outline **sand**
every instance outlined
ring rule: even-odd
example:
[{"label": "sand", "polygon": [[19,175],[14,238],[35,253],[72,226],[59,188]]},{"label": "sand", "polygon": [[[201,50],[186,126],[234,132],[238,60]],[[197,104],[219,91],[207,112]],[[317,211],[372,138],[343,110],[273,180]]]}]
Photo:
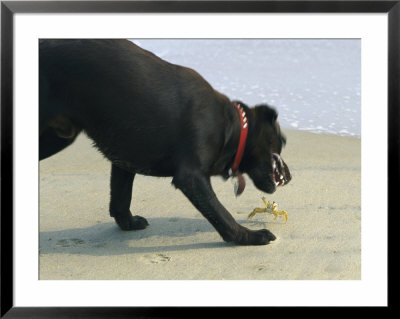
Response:
[{"label": "sand", "polygon": [[[282,154],[293,175],[292,181],[271,195],[262,193],[254,187],[249,177],[245,175],[247,186],[243,194],[236,199],[233,193],[233,184],[218,177],[211,179],[216,195],[240,224],[252,229],[268,228],[278,239],[266,246],[238,246],[224,242],[213,228],[191,204],[183,194],[171,185],[171,178],[159,178],[137,175],[134,183],[131,211],[146,218],[150,225],[145,230],[126,232],[120,231],[108,213],[110,163],[91,145],[91,141],[82,133],[73,145],[40,163],[40,280],[78,279],[149,280],[243,280],[361,280],[361,140],[357,138],[315,134],[300,131],[284,130],[289,141]],[[263,207],[261,196],[279,203],[279,208],[288,212],[288,222],[279,216],[274,222],[272,215],[258,214],[251,220],[247,220],[247,214],[256,207]]]}]

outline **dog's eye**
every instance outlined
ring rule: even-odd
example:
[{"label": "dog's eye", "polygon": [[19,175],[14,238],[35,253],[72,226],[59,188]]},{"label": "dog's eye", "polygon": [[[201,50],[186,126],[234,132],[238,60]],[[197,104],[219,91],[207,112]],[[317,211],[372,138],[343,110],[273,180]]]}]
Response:
[{"label": "dog's eye", "polygon": [[280,136],[282,145],[285,146],[286,144],[286,137],[283,135]]}]

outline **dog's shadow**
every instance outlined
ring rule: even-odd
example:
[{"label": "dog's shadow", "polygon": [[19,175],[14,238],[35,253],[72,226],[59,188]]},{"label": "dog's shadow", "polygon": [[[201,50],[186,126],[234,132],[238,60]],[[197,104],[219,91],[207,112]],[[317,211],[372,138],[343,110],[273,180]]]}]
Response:
[{"label": "dog's shadow", "polygon": [[[53,254],[76,254],[102,256],[142,253],[152,253],[162,251],[177,251],[193,249],[204,249],[224,247],[232,245],[223,241],[208,221],[200,219],[182,218],[148,218],[149,225],[145,230],[129,231],[121,231],[114,222],[97,224],[86,228],[77,228],[54,231],[41,231],[39,238],[39,249],[40,255]],[[181,238],[192,236],[195,237],[199,234],[199,242],[193,243],[185,243],[189,241]],[[215,237],[215,241],[204,242],[204,236],[202,237],[206,232],[211,232],[210,237]],[[153,245],[152,242],[157,243]]]}]

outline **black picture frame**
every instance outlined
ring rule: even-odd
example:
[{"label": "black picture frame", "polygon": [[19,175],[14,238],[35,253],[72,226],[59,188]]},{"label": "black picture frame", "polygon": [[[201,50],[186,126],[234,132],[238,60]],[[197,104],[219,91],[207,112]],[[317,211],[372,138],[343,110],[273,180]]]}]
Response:
[{"label": "black picture frame", "polygon": [[[123,12],[148,13],[208,13],[239,12],[254,13],[258,12],[279,13],[384,13],[388,13],[388,160],[388,199],[389,211],[398,212],[398,204],[394,201],[399,184],[399,160],[400,129],[399,120],[400,98],[400,0],[392,1],[365,1],[358,1],[1,1],[1,283],[1,317],[10,318],[155,318],[164,317],[168,318],[187,317],[194,315],[202,315],[207,312],[220,316],[227,316],[225,308],[202,308],[195,311],[191,308],[146,308],[142,307],[130,308],[89,307],[85,308],[77,307],[54,308],[40,307],[27,308],[14,306],[13,299],[13,154],[13,22],[15,13],[119,13]],[[235,309],[235,315],[245,314],[249,309]],[[304,309],[296,309],[297,316]],[[389,298],[388,302],[389,308],[391,303]]]}]

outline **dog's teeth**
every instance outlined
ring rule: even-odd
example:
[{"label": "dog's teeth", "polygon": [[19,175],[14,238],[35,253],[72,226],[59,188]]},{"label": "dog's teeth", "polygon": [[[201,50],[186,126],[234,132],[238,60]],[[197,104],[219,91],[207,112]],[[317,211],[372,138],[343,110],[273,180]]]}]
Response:
[{"label": "dog's teeth", "polygon": [[284,179],[283,175],[280,175],[280,179],[283,180]]}]

